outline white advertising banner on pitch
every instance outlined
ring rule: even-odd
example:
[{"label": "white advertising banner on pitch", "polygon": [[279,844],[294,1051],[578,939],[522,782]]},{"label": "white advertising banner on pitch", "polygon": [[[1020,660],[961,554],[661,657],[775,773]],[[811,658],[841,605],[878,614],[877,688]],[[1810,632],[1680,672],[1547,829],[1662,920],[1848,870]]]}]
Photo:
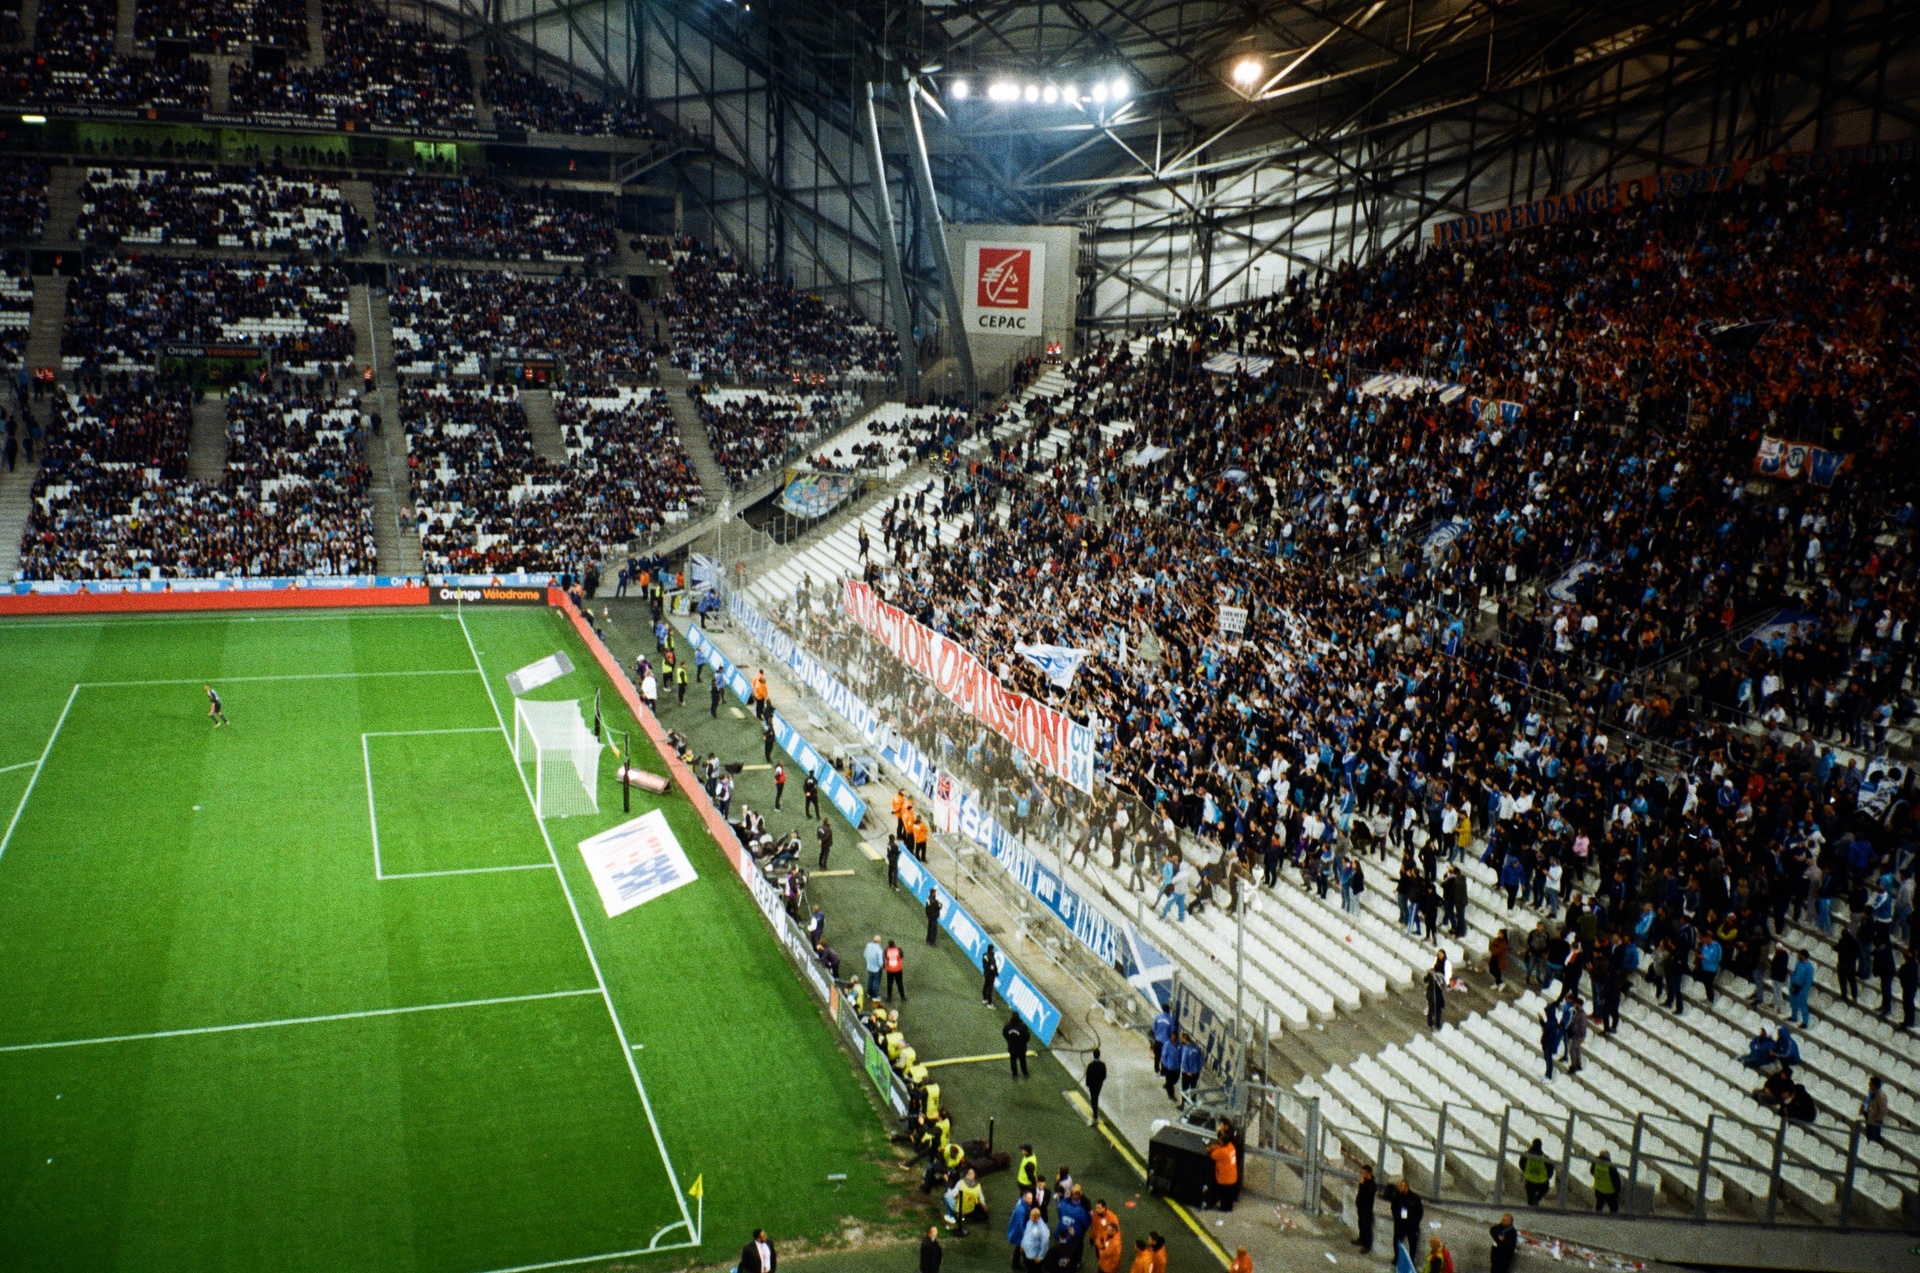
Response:
[{"label": "white advertising banner on pitch", "polygon": [[965,244],[965,287],[963,293],[963,318],[968,331],[977,335],[1041,335],[1045,285],[1046,243],[1039,241],[975,241]]},{"label": "white advertising banner on pitch", "polygon": [[601,896],[608,916],[614,917],[694,881],[697,876],[662,811],[655,810],[579,843],[579,848]]}]

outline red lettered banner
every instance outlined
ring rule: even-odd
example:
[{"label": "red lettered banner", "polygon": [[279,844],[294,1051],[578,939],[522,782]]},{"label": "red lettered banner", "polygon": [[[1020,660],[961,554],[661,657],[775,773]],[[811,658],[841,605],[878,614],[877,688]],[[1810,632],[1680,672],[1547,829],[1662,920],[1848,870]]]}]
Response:
[{"label": "red lettered banner", "polygon": [[940,692],[994,729],[1043,767],[1083,791],[1092,792],[1094,732],[1065,715],[1005,686],[963,646],[928,628],[880,599],[866,583],[848,579],[844,584],[844,606],[850,618],[904,662],[930,679]]}]

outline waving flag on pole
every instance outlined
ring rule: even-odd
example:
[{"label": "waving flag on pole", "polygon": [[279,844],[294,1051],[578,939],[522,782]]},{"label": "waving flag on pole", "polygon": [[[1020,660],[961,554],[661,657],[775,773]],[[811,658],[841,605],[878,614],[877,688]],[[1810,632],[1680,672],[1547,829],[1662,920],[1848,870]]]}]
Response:
[{"label": "waving flag on pole", "polygon": [[1076,672],[1089,653],[1087,649],[1044,644],[1032,645],[1016,643],[1016,650],[1042,671],[1055,686],[1063,690],[1069,688]]}]

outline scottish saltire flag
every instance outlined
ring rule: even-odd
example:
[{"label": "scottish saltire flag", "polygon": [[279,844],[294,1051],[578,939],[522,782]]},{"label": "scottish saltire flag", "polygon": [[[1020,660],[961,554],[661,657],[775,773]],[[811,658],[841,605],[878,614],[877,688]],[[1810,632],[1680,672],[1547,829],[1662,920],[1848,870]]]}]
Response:
[{"label": "scottish saltire flag", "polygon": [[1036,645],[1016,644],[1016,650],[1042,671],[1055,686],[1064,690],[1069,688],[1076,672],[1089,653],[1087,649],[1052,645]]}]

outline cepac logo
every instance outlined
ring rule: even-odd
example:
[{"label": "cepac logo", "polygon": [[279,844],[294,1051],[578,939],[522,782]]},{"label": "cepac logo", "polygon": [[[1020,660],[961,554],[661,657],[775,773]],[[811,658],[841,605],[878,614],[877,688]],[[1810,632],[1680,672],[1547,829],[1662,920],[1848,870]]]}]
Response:
[{"label": "cepac logo", "polygon": [[1004,248],[980,247],[976,304],[981,308],[1023,310],[1028,308],[1032,270],[1032,250],[1027,248]]}]

